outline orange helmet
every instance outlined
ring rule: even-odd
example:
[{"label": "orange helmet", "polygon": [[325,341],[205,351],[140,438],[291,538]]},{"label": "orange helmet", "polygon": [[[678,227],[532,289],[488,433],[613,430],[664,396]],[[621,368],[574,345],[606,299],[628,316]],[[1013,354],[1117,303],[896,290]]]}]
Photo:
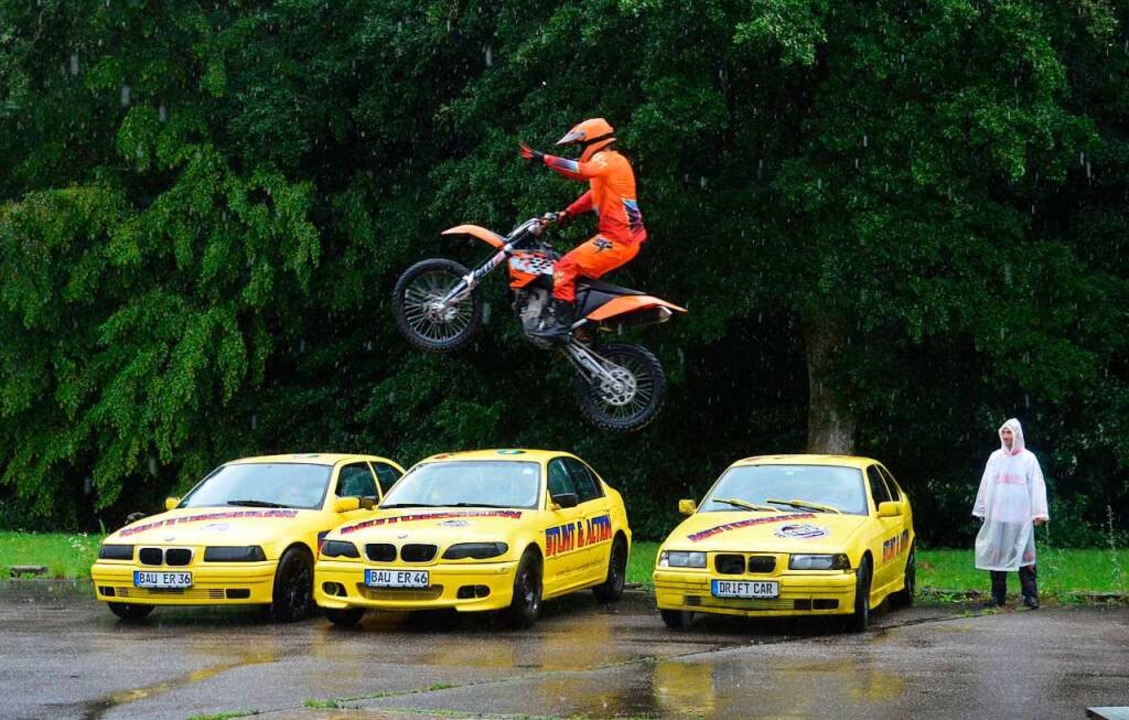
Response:
[{"label": "orange helmet", "polygon": [[564,137],[557,141],[556,145],[582,144],[583,149],[579,162],[587,162],[595,152],[607,146],[617,139],[613,137],[614,129],[604,118],[592,118],[575,125]]}]

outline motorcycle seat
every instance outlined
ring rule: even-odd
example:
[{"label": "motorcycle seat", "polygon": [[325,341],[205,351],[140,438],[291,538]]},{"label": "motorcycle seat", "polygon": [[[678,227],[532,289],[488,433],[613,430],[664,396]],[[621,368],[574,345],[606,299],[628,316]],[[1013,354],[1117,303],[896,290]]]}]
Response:
[{"label": "motorcycle seat", "polygon": [[607,295],[620,296],[644,295],[646,293],[594,279],[581,277],[577,279],[577,290],[590,289]]}]

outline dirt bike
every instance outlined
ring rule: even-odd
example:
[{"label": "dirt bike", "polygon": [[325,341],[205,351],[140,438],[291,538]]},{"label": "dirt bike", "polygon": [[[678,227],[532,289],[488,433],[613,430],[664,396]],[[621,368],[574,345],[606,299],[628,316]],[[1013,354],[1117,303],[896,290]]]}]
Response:
[{"label": "dirt bike", "polygon": [[[472,271],[449,259],[428,259],[411,266],[398,278],[393,295],[393,313],[397,327],[413,347],[430,352],[450,352],[466,345],[482,324],[483,305],[478,287],[485,277],[506,262],[514,300],[513,307],[524,336],[540,348],[554,347],[531,333],[544,327],[550,302],[554,268],[561,254],[540,237],[545,228],[558,221],[555,212],[524,221],[504,236],[477,225],[461,225],[443,231],[444,235],[468,234],[494,247],[498,251]],[[559,346],[578,374],[577,399],[584,414],[600,428],[624,432],[639,430],[654,419],[666,398],[667,381],[659,360],[641,345],[621,343],[597,344],[599,331],[617,331],[623,327],[662,323],[686,309],[645,293],[592,279],[579,278],[576,287],[576,317],[568,344]]]}]

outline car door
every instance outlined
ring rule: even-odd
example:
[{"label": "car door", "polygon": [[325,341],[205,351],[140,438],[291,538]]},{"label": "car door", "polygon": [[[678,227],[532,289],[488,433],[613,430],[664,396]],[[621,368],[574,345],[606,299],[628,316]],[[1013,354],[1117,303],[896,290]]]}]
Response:
[{"label": "car door", "polygon": [[894,499],[877,464],[870,464],[866,471],[868,484],[873,501],[873,525],[877,530],[871,543],[871,549],[874,559],[873,590],[880,590],[890,583],[899,570],[897,562],[902,525],[900,516],[883,518],[878,516],[877,509],[882,502],[892,502]]},{"label": "car door", "polygon": [[578,493],[583,525],[582,543],[583,547],[578,557],[578,582],[587,583],[603,580],[606,575],[607,563],[610,553],[612,534],[612,525],[609,502],[594,474],[588,467],[576,458],[564,458],[563,462],[568,469]]},{"label": "car door", "polygon": [[890,580],[892,582],[900,583],[900,578],[904,570],[910,548],[914,540],[912,529],[912,510],[908,499],[888,469],[879,464],[878,468],[886,482],[893,500],[900,503],[902,513],[898,517],[889,519],[896,521],[895,527],[897,534],[897,540],[893,543],[896,557],[893,563]]},{"label": "car door", "polygon": [[403,475],[403,470],[389,463],[374,461],[370,461],[369,465],[372,469],[376,477],[381,501],[395,483]]},{"label": "car door", "polygon": [[376,477],[366,461],[357,461],[344,464],[340,466],[334,489],[334,495],[338,498],[356,497],[363,502],[360,509],[338,514],[337,525],[360,517],[367,517],[371,512],[371,507],[379,503],[380,497]]},{"label": "car door", "polygon": [[580,531],[583,526],[583,511],[580,504],[574,507],[553,509],[552,496],[570,493],[579,495],[573,479],[561,456],[547,462],[547,483],[549,510],[542,516],[546,518],[544,525],[545,559],[544,585],[546,594],[556,594],[578,584],[576,578],[583,548],[578,545]]}]

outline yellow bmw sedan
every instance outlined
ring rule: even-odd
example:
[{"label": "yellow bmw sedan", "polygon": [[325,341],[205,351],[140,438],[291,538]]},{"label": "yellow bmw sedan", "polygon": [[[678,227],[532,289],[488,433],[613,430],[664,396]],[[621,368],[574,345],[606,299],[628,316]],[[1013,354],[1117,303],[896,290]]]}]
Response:
[{"label": "yellow bmw sedan", "polygon": [[858,632],[869,626],[870,612],[887,598],[905,605],[912,603],[915,584],[915,538],[910,501],[883,464],[865,457],[818,455],[777,455],[747,458],[734,463],[718,479],[697,508],[692,500],[680,501],[680,510],[689,516],[661,544],[653,575],[657,606],[665,623],[672,628],[686,628],[696,612],[755,617],[844,615],[850,628]]},{"label": "yellow bmw sedan", "polygon": [[452,608],[461,612],[505,610],[514,625],[527,628],[537,620],[543,600],[590,587],[601,602],[617,601],[623,592],[631,535],[622,497],[585,463],[569,453],[538,450],[502,449],[434,455],[411,468],[385,498],[375,517],[345,523],[326,536],[315,571],[315,598],[333,624],[355,625],[367,609],[408,611]]},{"label": "yellow bmw sedan", "polygon": [[106,602],[114,615],[129,620],[144,618],[158,605],[236,605],[257,604],[268,606],[273,620],[284,623],[302,618],[312,609],[313,567],[320,539],[343,520],[358,521],[372,516],[376,504],[404,471],[395,462],[379,456],[330,454],[294,454],[240,459],[219,466],[182,498],[168,498],[165,512],[131,523],[104,539],[91,573],[97,599]]}]

